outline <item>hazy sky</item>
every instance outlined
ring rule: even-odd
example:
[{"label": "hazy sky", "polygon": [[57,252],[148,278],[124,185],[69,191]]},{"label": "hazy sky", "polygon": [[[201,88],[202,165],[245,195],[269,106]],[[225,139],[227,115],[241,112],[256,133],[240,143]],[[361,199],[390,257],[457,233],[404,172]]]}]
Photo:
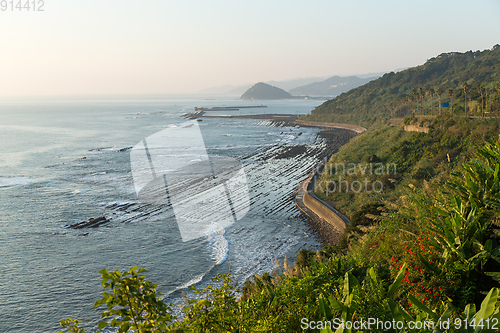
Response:
[{"label": "hazy sky", "polygon": [[91,0],[44,0],[44,12],[0,10],[0,96],[27,95],[188,93],[215,86],[244,84],[270,80],[284,80],[300,77],[359,74],[386,71],[423,64],[426,60],[443,52],[489,49],[500,42],[500,0],[447,0],[393,1],[375,0],[241,1]]}]

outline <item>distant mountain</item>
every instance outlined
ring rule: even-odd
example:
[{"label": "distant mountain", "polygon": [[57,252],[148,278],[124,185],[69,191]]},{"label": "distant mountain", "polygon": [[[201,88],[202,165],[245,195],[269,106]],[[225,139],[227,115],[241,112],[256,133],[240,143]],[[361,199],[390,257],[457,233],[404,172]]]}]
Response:
[{"label": "distant mountain", "polygon": [[[350,76],[355,76],[361,78],[378,78],[384,75],[389,72],[385,71],[387,72],[382,72],[359,74],[353,74]],[[392,71],[392,72],[397,73],[408,68],[409,67],[405,67],[403,68],[399,68]]]},{"label": "distant mountain", "polygon": [[[282,89],[286,91],[301,86],[314,82],[321,81],[328,77],[318,77],[296,78],[287,80],[279,81],[266,81],[265,83]],[[253,85],[251,84],[235,85],[231,85],[227,84],[219,87],[215,87],[209,88],[199,91],[199,93],[214,94],[237,95],[241,95]]]},{"label": "distant mountain", "polygon": [[266,81],[267,84],[275,86],[289,92],[292,89],[302,86],[315,82],[317,82],[325,80],[329,76],[325,76],[321,77],[317,77],[297,78],[280,81]]},{"label": "distant mountain", "polygon": [[282,89],[262,82],[259,82],[246,91],[239,99],[258,99],[260,100],[267,99],[271,100],[276,99],[288,99],[293,97],[289,93]]},{"label": "distant mountain", "polygon": [[241,95],[250,88],[252,87],[252,84],[247,84],[238,87],[226,92],[227,95]]},{"label": "distant mountain", "polygon": [[219,87],[213,87],[201,90],[199,93],[206,94],[217,94],[240,95],[247,90],[247,89],[252,86],[250,84],[240,85],[231,85],[227,84]]},{"label": "distant mountain", "polygon": [[361,78],[354,76],[342,77],[338,76],[334,76],[323,81],[311,83],[306,85],[289,90],[290,93],[294,95],[326,96],[331,96],[333,97],[365,84],[372,80],[376,79],[376,77],[365,78]]},{"label": "distant mountain", "polygon": [[[267,84],[280,88],[286,91],[289,91],[298,87],[300,87],[316,82],[321,82],[330,77],[331,76],[322,76],[320,77],[315,77],[297,78],[279,81],[266,81]],[[208,88],[197,92],[207,94],[237,95],[241,95],[253,85],[251,84],[233,85],[228,84],[221,86]],[[359,78],[366,78],[370,77],[373,78],[382,76],[385,72],[379,73],[357,74],[351,76],[356,76]],[[402,69],[398,69],[393,72],[399,72]]]}]

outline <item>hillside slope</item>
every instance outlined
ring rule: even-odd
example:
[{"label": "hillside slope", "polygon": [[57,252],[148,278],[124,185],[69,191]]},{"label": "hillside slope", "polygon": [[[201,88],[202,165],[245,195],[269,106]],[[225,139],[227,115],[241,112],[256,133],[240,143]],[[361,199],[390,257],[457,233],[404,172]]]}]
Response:
[{"label": "hillside slope", "polygon": [[[477,115],[482,109],[491,110],[496,114],[500,114],[500,92],[498,88],[500,84],[500,45],[496,45],[490,50],[460,53],[444,53],[434,58],[429,59],[425,64],[396,73],[391,72],[378,79],[369,82],[322,104],[313,110],[311,114],[301,119],[306,120],[352,123],[368,127],[378,119],[392,115],[403,116],[416,110],[423,114],[438,113],[439,98],[437,94],[429,94],[430,89],[441,89],[441,102],[451,102],[454,114],[465,115],[465,98],[462,84],[466,81],[469,87],[467,91],[467,115]],[[451,113],[451,109],[442,110],[443,113]],[[448,95],[448,90],[452,88],[452,95]]]}]

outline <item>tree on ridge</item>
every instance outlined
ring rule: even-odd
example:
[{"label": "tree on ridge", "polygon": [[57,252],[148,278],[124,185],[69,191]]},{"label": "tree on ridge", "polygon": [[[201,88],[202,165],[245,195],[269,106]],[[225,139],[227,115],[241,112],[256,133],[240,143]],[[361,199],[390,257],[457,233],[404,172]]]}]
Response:
[{"label": "tree on ridge", "polygon": [[481,86],[480,84],[478,90],[481,96],[481,106],[482,116],[484,119],[484,110],[483,105],[484,101],[483,96],[484,98],[484,87],[481,83]]},{"label": "tree on ridge", "polygon": [[420,101],[422,113],[423,113],[423,100],[425,96],[425,94],[424,90],[420,87],[418,89],[418,94],[420,97]]},{"label": "tree on ridge", "polygon": [[467,117],[467,101],[466,97],[467,91],[469,87],[468,83],[466,81],[462,83],[462,87],[464,91],[464,103],[465,117]]},{"label": "tree on ridge", "polygon": [[451,100],[450,104],[451,110],[451,114],[453,117],[453,89],[451,88],[448,89],[448,94]]},{"label": "tree on ridge", "polygon": [[435,92],[433,88],[430,88],[428,94],[430,95],[431,99],[431,104],[430,102],[431,108],[431,116],[432,114],[432,103],[434,92]]},{"label": "tree on ridge", "polygon": [[441,115],[441,97],[443,92],[441,88],[437,88],[435,91],[439,98],[439,115]]},{"label": "tree on ridge", "polygon": [[417,96],[418,96],[417,92],[415,88],[412,88],[411,92],[414,98],[415,101],[416,99],[417,103],[417,113],[418,111],[418,100]]}]

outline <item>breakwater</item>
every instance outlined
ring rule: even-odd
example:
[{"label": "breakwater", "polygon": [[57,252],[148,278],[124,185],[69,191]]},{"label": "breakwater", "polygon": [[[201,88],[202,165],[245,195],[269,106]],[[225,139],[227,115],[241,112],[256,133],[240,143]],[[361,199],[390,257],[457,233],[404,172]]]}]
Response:
[{"label": "breakwater", "polygon": [[224,107],[226,106],[218,107],[207,108],[203,107],[194,107],[194,110],[197,111],[201,111],[205,112],[210,111],[236,111],[241,109],[254,108],[267,108],[267,106],[265,106],[261,104],[262,105],[250,106],[236,106]]}]

